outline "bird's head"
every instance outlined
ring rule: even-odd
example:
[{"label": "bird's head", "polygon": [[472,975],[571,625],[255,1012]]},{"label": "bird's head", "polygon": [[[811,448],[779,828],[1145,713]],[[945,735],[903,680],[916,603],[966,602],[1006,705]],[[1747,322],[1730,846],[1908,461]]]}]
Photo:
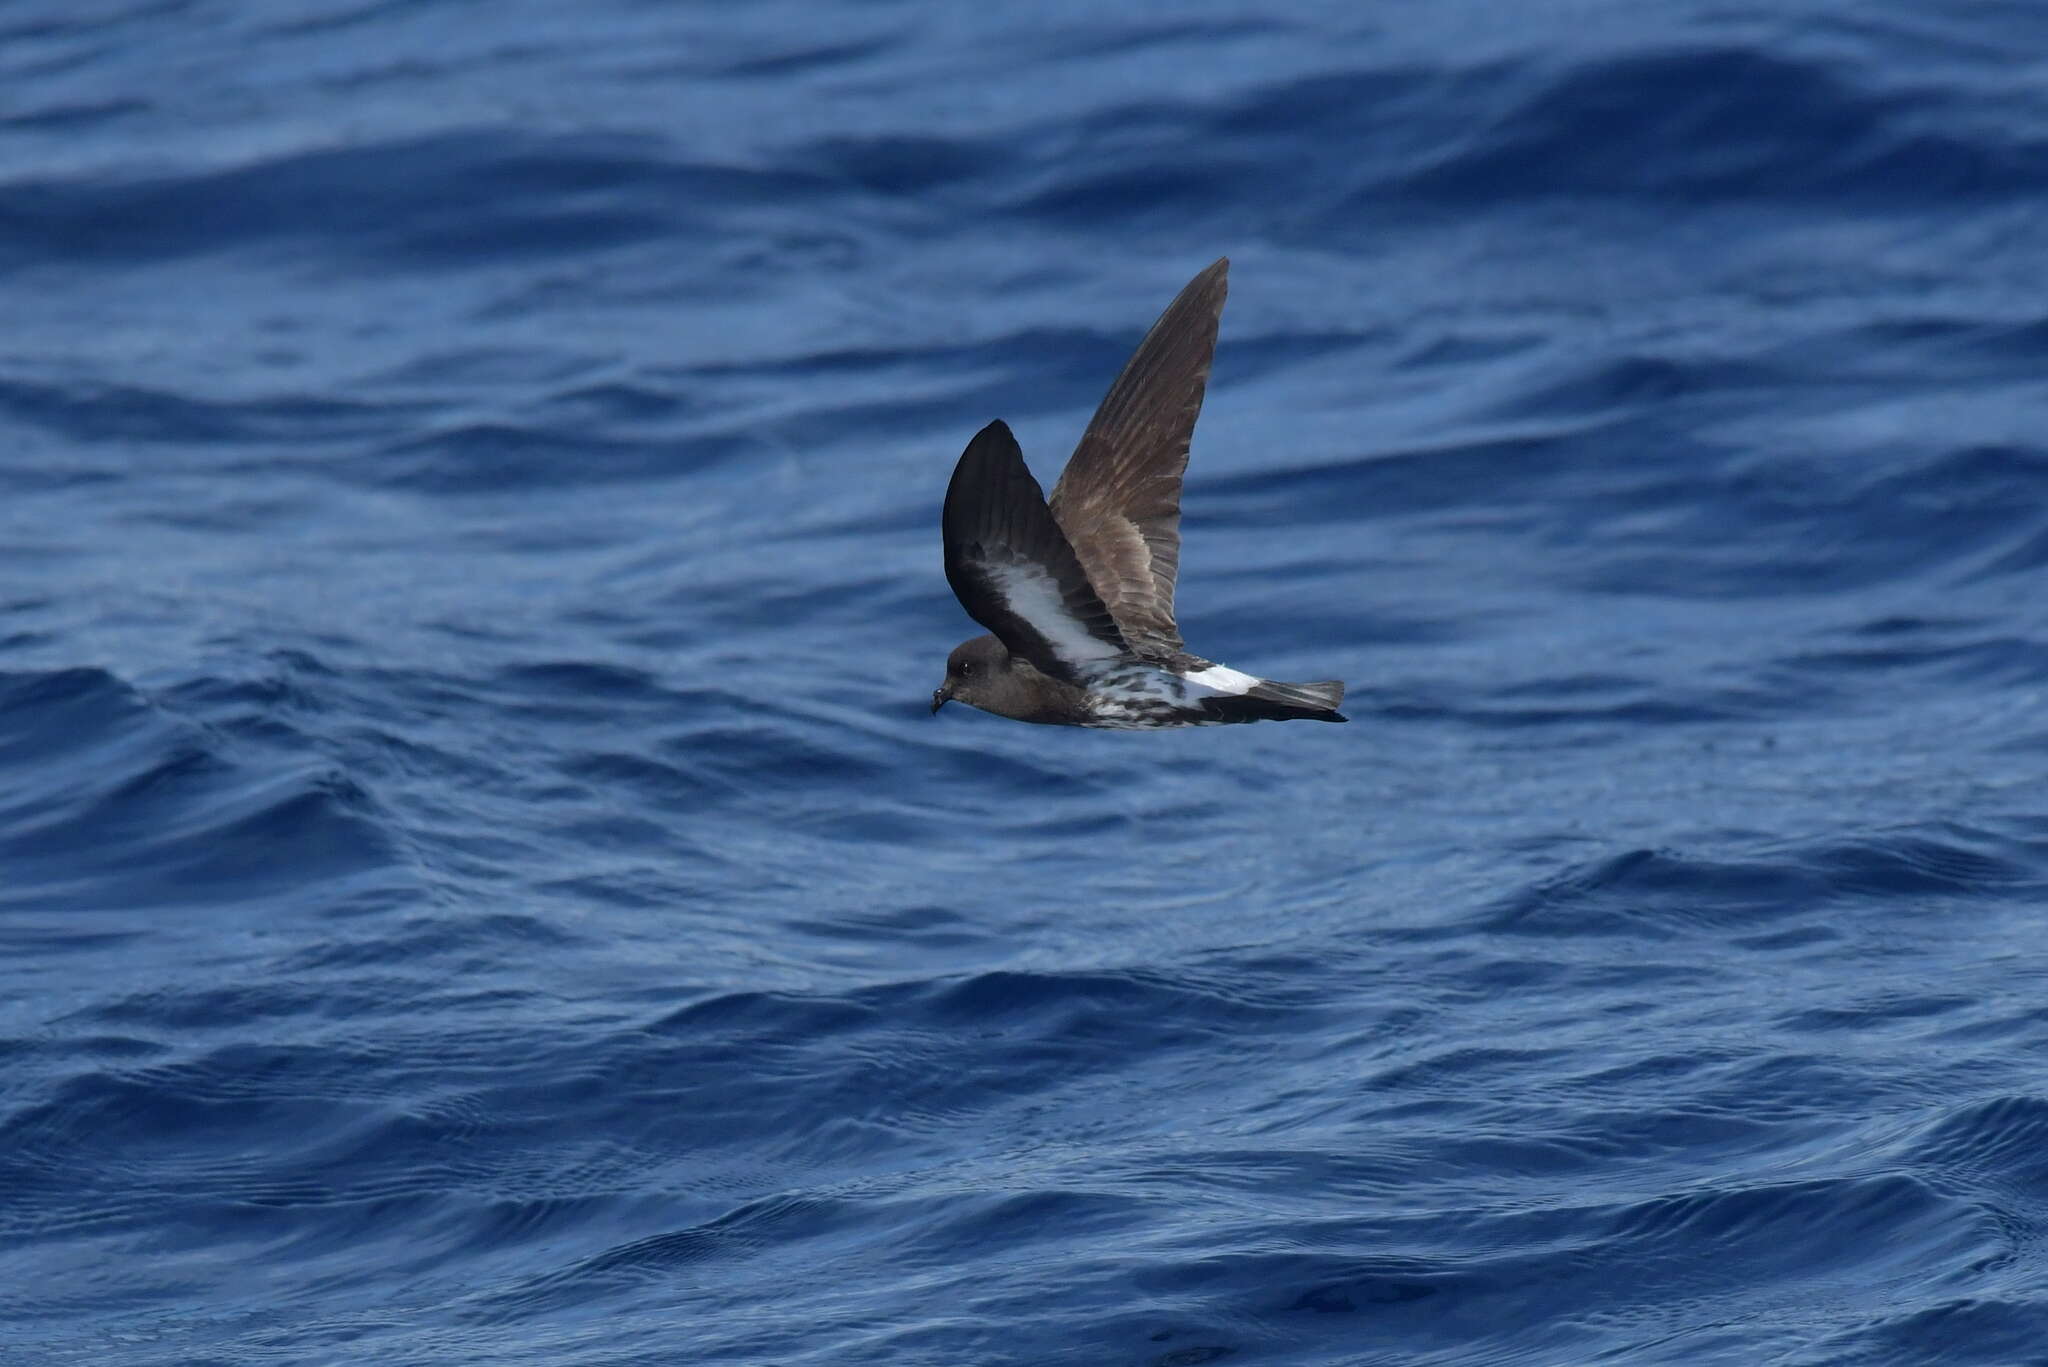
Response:
[{"label": "bird's head", "polygon": [[1002,715],[1014,715],[1020,681],[1015,677],[1013,657],[994,635],[982,635],[959,645],[949,655],[944,683],[933,693],[932,710],[935,714],[947,701],[955,700]]}]

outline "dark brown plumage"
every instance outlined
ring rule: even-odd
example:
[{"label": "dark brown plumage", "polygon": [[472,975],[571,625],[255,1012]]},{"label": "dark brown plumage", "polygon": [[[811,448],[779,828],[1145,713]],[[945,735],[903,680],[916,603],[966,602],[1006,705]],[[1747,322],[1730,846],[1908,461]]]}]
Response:
[{"label": "dark brown plumage", "polygon": [[1255,678],[1187,653],[1175,619],[1174,598],[1179,561],[1180,494],[1192,436],[1204,396],[1227,287],[1228,260],[1220,260],[1192,279],[1148,332],[1100,404],[1048,503],[1006,424],[992,421],[968,444],[949,484],[942,521],[947,579],[968,613],[993,634],[964,643],[949,657],[947,681],[933,694],[933,712],[953,698],[1015,720],[1132,729],[1298,718],[1340,721],[1341,682],[1285,683]]},{"label": "dark brown plumage", "polygon": [[1180,552],[1180,496],[1192,438],[1205,394],[1227,291],[1228,259],[1219,259],[1187,284],[1145,336],[1098,407],[1051,495],[1050,509],[1074,546],[1090,579],[1134,647],[1142,653],[1180,651],[1184,646],[1175,622],[1174,599]]},{"label": "dark brown plumage", "polygon": [[1073,543],[1056,520],[1006,424],[995,421],[978,433],[963,453],[950,482],[942,516],[946,575],[959,600],[980,609],[970,613],[1018,652],[1041,662],[1045,673],[1078,684],[1077,663],[1059,653],[1038,627],[1013,607],[999,581],[1007,574],[1041,569],[1049,575],[1065,614],[1100,642],[1105,658],[1127,653],[1129,647],[1114,618],[1090,582]]}]

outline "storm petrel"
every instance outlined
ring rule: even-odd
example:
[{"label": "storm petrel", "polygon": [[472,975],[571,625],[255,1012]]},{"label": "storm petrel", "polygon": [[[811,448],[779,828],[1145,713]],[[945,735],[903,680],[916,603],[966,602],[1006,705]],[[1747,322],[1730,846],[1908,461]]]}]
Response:
[{"label": "storm petrel", "polygon": [[989,632],[952,650],[945,680],[932,696],[933,713],[951,699],[1019,721],[1118,729],[1148,729],[1286,719],[1341,721],[1342,682],[1287,683],[1258,678],[1187,653],[1172,606],[1179,559],[1179,501],[1192,433],[1202,403],[1227,287],[1227,258],[1196,275],[1154,324],[1096,410],[1048,503],[1006,424],[993,421],[971,440],[951,477],[942,518],[946,576],[961,604]]}]

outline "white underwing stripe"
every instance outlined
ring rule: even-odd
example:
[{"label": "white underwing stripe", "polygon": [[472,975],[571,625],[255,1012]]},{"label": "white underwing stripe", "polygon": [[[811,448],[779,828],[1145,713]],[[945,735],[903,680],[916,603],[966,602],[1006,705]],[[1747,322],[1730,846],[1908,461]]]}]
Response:
[{"label": "white underwing stripe", "polygon": [[1042,636],[1059,658],[1071,664],[1119,658],[1123,654],[1116,646],[1092,635],[1084,624],[1067,611],[1055,579],[1040,566],[1028,562],[988,563],[987,570],[1006,606]]}]

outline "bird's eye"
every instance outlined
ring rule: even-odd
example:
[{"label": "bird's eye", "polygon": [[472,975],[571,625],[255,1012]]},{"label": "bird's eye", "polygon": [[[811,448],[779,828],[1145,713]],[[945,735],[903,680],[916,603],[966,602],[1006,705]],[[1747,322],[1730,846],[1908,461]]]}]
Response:
[{"label": "bird's eye", "polygon": [[963,662],[959,667],[959,671],[962,676],[966,676],[971,675],[974,671],[974,667],[972,663]]}]

